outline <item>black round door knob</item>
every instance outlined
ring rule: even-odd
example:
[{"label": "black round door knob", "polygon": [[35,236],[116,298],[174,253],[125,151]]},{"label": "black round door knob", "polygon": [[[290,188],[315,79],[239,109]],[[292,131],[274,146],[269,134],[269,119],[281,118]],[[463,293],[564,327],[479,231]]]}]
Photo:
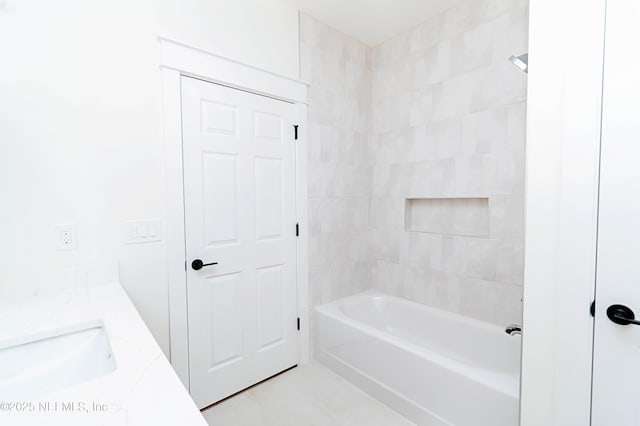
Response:
[{"label": "black round door knob", "polygon": [[203,267],[208,266],[216,265],[219,263],[215,262],[205,264],[201,259],[196,259],[194,260],[193,260],[191,265],[193,269],[197,271],[202,269]]},{"label": "black round door knob", "polygon": [[617,304],[609,306],[606,313],[608,318],[613,322],[620,325],[630,325],[628,324],[640,325],[640,321],[635,320],[635,314],[629,307],[622,305]]}]

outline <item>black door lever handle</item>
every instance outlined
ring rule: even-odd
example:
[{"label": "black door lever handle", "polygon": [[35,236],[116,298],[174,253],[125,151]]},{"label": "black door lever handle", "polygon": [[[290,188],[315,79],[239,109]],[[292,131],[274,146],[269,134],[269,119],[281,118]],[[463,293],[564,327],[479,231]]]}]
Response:
[{"label": "black door lever handle", "polygon": [[640,325],[640,321],[635,320],[635,314],[631,309],[626,306],[622,305],[611,305],[607,310],[607,315],[610,320],[615,323],[621,325],[630,325],[628,324]]},{"label": "black door lever handle", "polygon": [[216,265],[219,263],[215,262],[205,264],[201,259],[194,259],[191,265],[193,267],[191,268],[197,271],[201,269],[206,266],[211,266]]}]

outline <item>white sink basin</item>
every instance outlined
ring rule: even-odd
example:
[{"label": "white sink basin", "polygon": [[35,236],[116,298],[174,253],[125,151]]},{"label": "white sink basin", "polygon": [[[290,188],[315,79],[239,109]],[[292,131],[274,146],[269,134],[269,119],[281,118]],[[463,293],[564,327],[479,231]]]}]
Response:
[{"label": "white sink basin", "polygon": [[55,391],[99,377],[115,370],[116,366],[109,341],[102,324],[94,324],[77,327],[73,331],[65,330],[10,342],[0,342],[0,401],[23,401],[39,397],[47,393]]}]

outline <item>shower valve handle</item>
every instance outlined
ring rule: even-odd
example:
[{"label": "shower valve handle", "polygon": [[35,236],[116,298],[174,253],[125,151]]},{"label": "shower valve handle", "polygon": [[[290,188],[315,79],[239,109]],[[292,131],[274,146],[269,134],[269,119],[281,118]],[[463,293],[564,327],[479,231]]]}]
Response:
[{"label": "shower valve handle", "polygon": [[213,262],[205,264],[201,259],[194,259],[191,265],[193,269],[197,271],[202,269],[203,267],[207,266],[211,266],[219,264],[217,262]]}]

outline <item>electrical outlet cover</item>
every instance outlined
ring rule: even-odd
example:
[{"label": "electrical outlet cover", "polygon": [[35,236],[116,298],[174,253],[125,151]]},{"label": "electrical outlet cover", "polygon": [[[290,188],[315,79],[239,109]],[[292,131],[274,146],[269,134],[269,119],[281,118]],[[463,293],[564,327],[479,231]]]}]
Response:
[{"label": "electrical outlet cover", "polygon": [[77,249],[78,245],[77,236],[77,228],[75,224],[62,224],[56,225],[55,234],[55,242],[56,250],[70,250]]}]

